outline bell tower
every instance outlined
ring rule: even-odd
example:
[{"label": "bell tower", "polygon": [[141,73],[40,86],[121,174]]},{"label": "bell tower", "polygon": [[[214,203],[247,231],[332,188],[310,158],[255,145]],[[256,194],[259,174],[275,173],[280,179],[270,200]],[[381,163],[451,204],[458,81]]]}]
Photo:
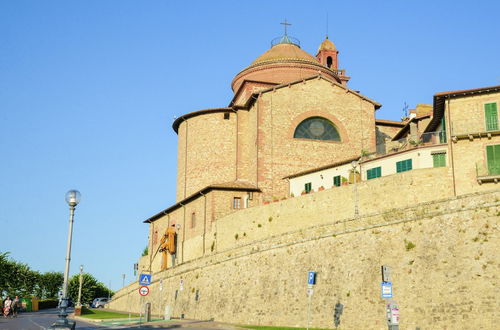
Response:
[{"label": "bell tower", "polygon": [[316,57],[321,64],[336,73],[342,82],[343,85],[346,85],[350,78],[345,75],[345,69],[338,69],[338,54],[339,52],[333,42],[329,40],[327,35],[325,40],[320,44]]},{"label": "bell tower", "polygon": [[320,63],[330,69],[335,70],[338,68],[338,51],[333,43],[329,40],[327,35],[325,40],[320,44],[317,55],[316,56]]}]

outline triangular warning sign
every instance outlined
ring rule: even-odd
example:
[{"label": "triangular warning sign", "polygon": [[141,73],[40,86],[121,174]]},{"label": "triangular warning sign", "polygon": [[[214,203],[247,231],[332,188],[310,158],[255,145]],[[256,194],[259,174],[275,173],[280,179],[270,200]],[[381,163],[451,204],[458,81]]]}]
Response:
[{"label": "triangular warning sign", "polygon": [[149,283],[149,277],[148,276],[144,276],[141,281],[143,283]]}]

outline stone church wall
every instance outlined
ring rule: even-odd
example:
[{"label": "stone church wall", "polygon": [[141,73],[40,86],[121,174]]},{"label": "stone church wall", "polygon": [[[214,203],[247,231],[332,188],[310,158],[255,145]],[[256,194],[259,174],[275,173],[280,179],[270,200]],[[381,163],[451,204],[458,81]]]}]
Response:
[{"label": "stone church wall", "polygon": [[[500,194],[499,190],[453,197],[449,168],[436,168],[410,171],[357,184],[323,191],[233,213],[219,220],[213,230],[217,230],[217,247],[204,257],[188,261],[164,272],[154,272],[150,295],[140,301],[137,282],[117,292],[109,308],[125,311],[138,311],[142,303],[151,301],[154,314],[162,314],[168,304],[172,308],[174,316],[198,319],[210,319],[241,324],[284,325],[305,327],[307,306],[306,275],[309,270],[318,271],[318,280],[312,300],[312,327],[333,328],[333,311],[335,304],[340,303],[345,307],[340,321],[342,329],[386,329],[384,317],[384,303],[380,296],[380,265],[387,264],[393,268],[394,297],[401,309],[401,329],[429,328],[436,329],[493,329],[498,320],[496,300],[500,292],[494,284],[498,279],[498,221],[500,213]],[[184,244],[199,250],[200,239],[195,237]],[[354,215],[354,206],[358,199],[359,216]]]},{"label": "stone church wall", "polygon": [[[419,203],[400,208],[365,214],[361,217],[334,218],[327,223],[313,225],[315,216],[325,217],[324,213],[332,214],[332,207],[317,210],[306,220],[313,222],[309,227],[266,238],[180,265],[168,271],[154,274],[150,295],[140,301],[137,284],[130,285],[117,293],[109,307],[113,309],[138,311],[141,303],[152,302],[153,314],[162,314],[168,304],[172,308],[174,317],[208,319],[239,324],[282,325],[306,327],[307,311],[307,298],[306,291],[307,271],[317,271],[317,281],[312,298],[311,327],[333,328],[333,314],[335,303],[343,304],[340,329],[386,329],[384,303],[380,296],[380,265],[391,265],[395,299],[400,306],[401,329],[497,329],[499,288],[495,284],[498,280],[498,220],[500,212],[500,191],[491,191]],[[277,214],[278,204],[268,207],[269,214],[247,214],[250,220]],[[315,196],[311,195],[295,198],[306,206]],[[260,212],[267,207],[258,207],[254,210]]]},{"label": "stone church wall", "polygon": [[236,115],[231,112],[228,120],[224,119],[224,112],[215,112],[200,115],[189,118],[181,123],[178,130],[178,153],[177,202],[204,188],[215,183],[224,183],[236,180]]},{"label": "stone church wall", "polygon": [[[355,156],[360,156],[363,149],[370,151],[375,149],[375,132],[374,105],[352,93],[323,79],[314,79],[264,93],[260,96],[258,124],[258,173],[259,187],[263,190],[265,197],[270,199],[274,196],[280,198],[288,194],[288,184],[283,178],[294,173],[300,172],[306,168],[314,168]],[[341,142],[333,141],[322,141],[293,138],[295,129],[303,120],[316,116],[324,117],[332,122],[336,127],[341,137]]]}]

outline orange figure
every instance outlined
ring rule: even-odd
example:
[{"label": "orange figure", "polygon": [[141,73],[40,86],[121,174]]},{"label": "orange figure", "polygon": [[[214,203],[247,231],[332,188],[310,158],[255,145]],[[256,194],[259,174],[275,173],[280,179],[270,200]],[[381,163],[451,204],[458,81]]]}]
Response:
[{"label": "orange figure", "polygon": [[167,263],[168,258],[167,254],[170,253],[172,258],[172,267],[175,263],[176,245],[176,236],[177,236],[175,228],[175,223],[167,229],[160,242],[160,247],[159,252],[162,252],[162,259],[161,270],[165,270],[168,268]]}]

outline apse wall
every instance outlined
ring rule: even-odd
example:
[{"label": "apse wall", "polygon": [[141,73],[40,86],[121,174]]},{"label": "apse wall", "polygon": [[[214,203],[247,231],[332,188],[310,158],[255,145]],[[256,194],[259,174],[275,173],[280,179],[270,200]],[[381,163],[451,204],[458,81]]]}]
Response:
[{"label": "apse wall", "polygon": [[236,180],[236,127],[237,123],[236,114],[226,109],[212,109],[198,115],[189,116],[178,125],[178,154],[177,191],[176,195],[178,201],[214,183],[224,183]]}]

